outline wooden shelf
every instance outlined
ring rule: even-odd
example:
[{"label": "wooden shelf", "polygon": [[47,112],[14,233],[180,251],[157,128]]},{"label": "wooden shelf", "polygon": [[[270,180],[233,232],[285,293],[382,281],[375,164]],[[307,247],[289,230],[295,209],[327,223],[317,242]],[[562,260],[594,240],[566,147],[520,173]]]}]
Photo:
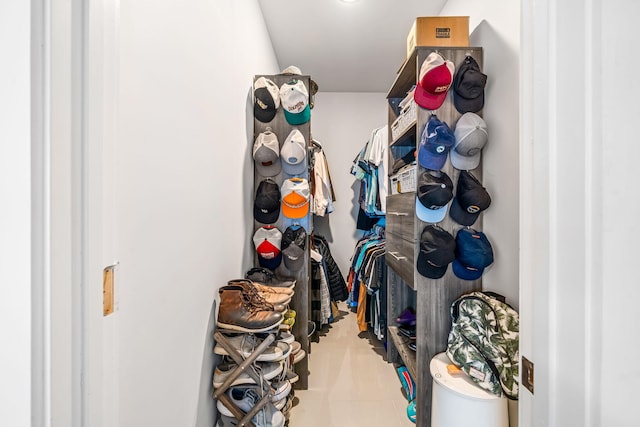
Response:
[{"label": "wooden shelf", "polygon": [[416,353],[409,348],[408,344],[410,340],[400,333],[397,326],[388,326],[388,334],[397,350],[400,357],[414,380],[414,382],[417,381],[416,358]]},{"label": "wooden shelf", "polygon": [[[415,146],[415,138],[417,127],[417,120],[412,122],[412,124],[405,129],[399,136],[391,141],[390,146],[397,146],[406,145]],[[408,136],[414,136],[414,138],[405,138]],[[398,142],[403,142],[402,144],[398,144]]]},{"label": "wooden shelf", "polygon": [[387,95],[387,98],[404,98],[409,90],[416,82],[416,76],[417,70],[416,66],[417,58],[417,48],[412,53],[401,67],[394,81],[390,90]]}]

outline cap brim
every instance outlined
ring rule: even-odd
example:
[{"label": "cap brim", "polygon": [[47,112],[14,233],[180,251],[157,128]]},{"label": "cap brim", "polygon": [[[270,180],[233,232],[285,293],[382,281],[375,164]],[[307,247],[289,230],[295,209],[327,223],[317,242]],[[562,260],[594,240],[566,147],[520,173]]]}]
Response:
[{"label": "cap brim", "polygon": [[447,91],[437,95],[430,94],[419,84],[417,84],[414,93],[414,99],[417,104],[421,107],[430,110],[436,110],[441,107],[445,100],[447,95]]},{"label": "cap brim", "polygon": [[457,153],[453,147],[450,151],[451,165],[452,163],[453,167],[459,170],[471,170],[475,169],[479,166],[481,158],[481,151],[471,156],[463,156]]},{"label": "cap brim", "polygon": [[282,168],[285,174],[293,176],[299,175],[303,175],[307,170],[308,166],[307,165],[306,159],[301,162],[296,164],[291,164],[284,161],[281,162]]},{"label": "cap brim", "polygon": [[264,177],[273,177],[278,175],[282,171],[282,166],[280,160],[276,159],[271,165],[264,165],[260,162],[254,161],[256,172],[257,170],[258,174]]},{"label": "cap brim", "polygon": [[309,210],[309,202],[307,201],[303,206],[297,207],[291,207],[287,205],[283,202],[281,207],[282,213],[285,217],[295,219],[304,218],[308,214]]},{"label": "cap brim", "polygon": [[418,153],[418,162],[420,166],[426,169],[435,170],[441,170],[444,166],[446,162],[448,150],[441,154],[435,154],[431,152],[426,149],[419,148]]},{"label": "cap brim", "polygon": [[259,222],[265,224],[272,224],[278,221],[280,211],[280,204],[274,212],[264,213],[254,204],[254,219]]},{"label": "cap brim", "polygon": [[282,255],[280,252],[277,256],[271,259],[266,259],[259,255],[258,256],[259,266],[273,270],[274,270],[281,264],[282,260]]},{"label": "cap brim", "polygon": [[440,222],[445,218],[447,210],[447,206],[446,205],[441,208],[437,209],[430,209],[425,207],[420,201],[420,199],[416,199],[416,204],[415,211],[416,215],[421,221],[429,223],[436,223]]},{"label": "cap brim", "polygon": [[478,218],[480,214],[480,212],[473,214],[468,212],[462,208],[458,202],[457,197],[454,197],[449,210],[449,216],[457,223],[464,226],[470,226],[474,224]]},{"label": "cap brim", "polygon": [[266,123],[268,123],[272,121],[276,115],[277,111],[277,109],[273,109],[273,110],[270,109],[264,110],[259,107],[260,106],[254,105],[254,117],[261,122]]},{"label": "cap brim", "polygon": [[416,265],[418,271],[422,276],[433,279],[438,279],[443,277],[447,271],[448,265],[440,267],[434,266],[428,263],[424,254],[423,253],[419,253]]},{"label": "cap brim", "polygon": [[298,113],[291,113],[285,110],[283,110],[286,120],[289,124],[294,125],[298,125],[306,123],[310,120],[310,107],[308,103],[302,112]]},{"label": "cap brim", "polygon": [[461,96],[454,90],[453,99],[456,110],[462,114],[469,112],[477,113],[477,112],[481,111],[484,105],[484,91],[479,97],[472,99],[465,98]]},{"label": "cap brim", "polygon": [[461,279],[471,281],[479,279],[482,275],[485,269],[478,269],[470,268],[466,267],[460,263],[456,258],[452,263],[452,269],[455,276]]}]

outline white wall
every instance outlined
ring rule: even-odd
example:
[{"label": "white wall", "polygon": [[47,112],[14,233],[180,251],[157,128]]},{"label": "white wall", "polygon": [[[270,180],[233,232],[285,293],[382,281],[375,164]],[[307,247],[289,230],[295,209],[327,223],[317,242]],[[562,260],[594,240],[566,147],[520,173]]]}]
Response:
[{"label": "white wall", "polygon": [[519,285],[518,281],[519,267],[518,253],[519,243],[519,165],[519,107],[520,9],[518,1],[485,0],[481,1],[465,0],[449,0],[439,14],[445,16],[470,16],[470,45],[483,47],[483,72],[488,75],[483,113],[489,132],[489,142],[483,151],[483,182],[492,197],[491,207],[483,214],[483,227],[492,243],[496,263],[483,275],[483,288],[501,293],[506,296],[509,303],[517,308],[519,304]]},{"label": "white wall", "polygon": [[2,1],[0,8],[0,51],[6,59],[0,69],[0,175],[0,198],[3,208],[0,213],[0,267],[3,273],[2,297],[0,301],[0,334],[3,340],[3,349],[0,353],[0,409],[3,424],[19,426],[31,425],[31,358],[32,354],[31,331],[32,302],[31,281],[31,207],[31,158],[32,154],[31,139],[31,10],[30,3],[18,0]]},{"label": "white wall", "polygon": [[159,0],[121,3],[115,36],[115,69],[118,79],[106,83],[117,90],[115,98],[106,90],[106,105],[113,104],[104,122],[113,128],[113,140],[105,140],[102,189],[104,193],[103,265],[117,259],[116,280],[118,311],[102,321],[106,373],[102,379],[106,404],[102,426],[212,426],[213,404],[210,392],[213,359],[211,355],[212,305],[219,287],[230,279],[242,276],[251,263],[252,162],[250,148],[253,141],[250,97],[253,74],[274,73],[279,71],[257,1],[228,2]]},{"label": "white wall", "polygon": [[[356,229],[360,183],[349,173],[353,160],[368,140],[372,130],[385,125],[388,119],[386,93],[352,93],[320,92],[316,95],[312,118],[312,137],[322,144],[329,166],[333,185],[337,200],[334,212],[325,217],[314,217],[314,229],[328,240],[332,254],[346,280],[350,264],[349,259],[353,253],[357,241],[364,233]],[[318,82],[321,90],[323,82]]]}]

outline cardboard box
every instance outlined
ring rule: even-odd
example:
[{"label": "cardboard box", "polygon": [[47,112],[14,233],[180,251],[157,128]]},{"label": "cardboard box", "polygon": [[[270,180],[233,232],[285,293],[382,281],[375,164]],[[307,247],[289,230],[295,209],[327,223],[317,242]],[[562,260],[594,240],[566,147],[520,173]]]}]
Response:
[{"label": "cardboard box", "polygon": [[416,46],[436,46],[459,47],[465,47],[469,46],[469,16],[460,16],[444,17],[440,16],[438,17],[419,17],[415,20],[407,38],[407,57],[410,56]]}]

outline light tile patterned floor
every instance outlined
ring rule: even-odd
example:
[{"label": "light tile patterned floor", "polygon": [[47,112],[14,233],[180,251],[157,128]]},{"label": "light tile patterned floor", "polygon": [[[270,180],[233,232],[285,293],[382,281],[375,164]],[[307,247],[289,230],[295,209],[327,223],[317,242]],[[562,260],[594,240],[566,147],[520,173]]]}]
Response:
[{"label": "light tile patterned floor", "polygon": [[295,404],[291,412],[289,427],[406,427],[415,426],[407,419],[406,412],[407,402],[403,395],[401,386],[393,366],[385,361],[383,355],[385,350],[380,342],[370,337],[368,332],[359,333],[355,314],[348,311],[345,304],[341,303],[339,307],[343,316],[328,328],[321,331],[319,342],[313,342],[309,363],[309,390],[297,390]]}]

